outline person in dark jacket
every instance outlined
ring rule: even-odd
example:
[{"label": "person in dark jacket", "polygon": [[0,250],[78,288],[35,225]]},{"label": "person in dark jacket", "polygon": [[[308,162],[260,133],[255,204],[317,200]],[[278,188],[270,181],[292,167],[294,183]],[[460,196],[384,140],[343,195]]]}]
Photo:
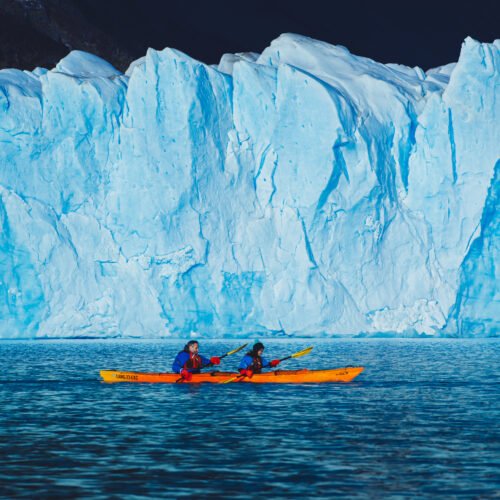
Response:
[{"label": "person in dark jacket", "polygon": [[184,380],[187,381],[192,380],[192,373],[200,373],[201,369],[207,367],[220,364],[220,358],[214,356],[209,359],[203,356],[198,353],[199,347],[198,341],[194,340],[190,340],[185,346],[183,350],[178,353],[172,365],[172,369],[175,373],[179,373]]},{"label": "person in dark jacket", "polygon": [[251,378],[255,372],[257,374],[262,372],[262,368],[269,367],[274,367],[281,363],[279,359],[268,361],[262,357],[263,352],[265,348],[261,342],[257,342],[253,347],[242,359],[240,363],[238,368],[241,375],[244,375]]}]

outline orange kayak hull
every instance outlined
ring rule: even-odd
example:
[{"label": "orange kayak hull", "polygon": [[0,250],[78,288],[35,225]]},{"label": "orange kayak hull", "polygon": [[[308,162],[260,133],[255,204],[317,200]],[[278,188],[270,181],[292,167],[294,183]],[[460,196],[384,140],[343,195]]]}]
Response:
[{"label": "orange kayak hull", "polygon": [[271,383],[295,384],[345,382],[350,382],[361,373],[364,369],[363,367],[345,367],[336,369],[324,370],[309,370],[305,369],[297,370],[278,370],[254,375],[252,378],[244,377],[240,377],[238,373],[232,372],[210,372],[194,374],[190,382],[181,381],[179,374],[171,373],[156,373],[134,372],[111,370],[101,370],[100,375],[105,383],[111,383],[125,382],[134,383],[187,383],[191,384],[206,383],[222,383],[237,376],[237,378],[230,383],[255,383],[260,384]]}]

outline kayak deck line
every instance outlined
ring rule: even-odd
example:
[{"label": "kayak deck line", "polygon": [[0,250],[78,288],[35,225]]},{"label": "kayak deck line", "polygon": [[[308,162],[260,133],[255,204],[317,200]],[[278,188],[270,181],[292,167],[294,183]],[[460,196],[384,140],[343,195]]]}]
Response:
[{"label": "kayak deck line", "polygon": [[[236,372],[221,372],[215,371],[197,374],[193,374],[192,379],[188,382],[180,380],[182,384],[213,383],[221,383],[233,377],[238,377],[233,383],[285,383],[289,384],[343,382],[350,382],[364,370],[364,367],[349,367],[351,366],[326,370],[310,370],[306,369],[292,370],[277,370],[259,374],[255,374],[250,378],[246,377],[242,377]],[[127,382],[132,383],[179,383],[179,379],[180,375],[176,373],[156,373],[110,370],[101,370],[100,375],[105,383],[111,383]]]}]

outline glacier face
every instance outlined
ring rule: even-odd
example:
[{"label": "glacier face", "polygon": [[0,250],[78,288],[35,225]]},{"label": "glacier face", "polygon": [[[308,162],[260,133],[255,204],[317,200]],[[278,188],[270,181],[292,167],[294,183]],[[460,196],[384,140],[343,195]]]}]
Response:
[{"label": "glacier face", "polygon": [[427,71],[393,64],[385,65],[350,54],[347,49],[287,33],[276,39],[262,54],[226,54],[218,66],[207,66],[174,49],[150,50],[123,75],[102,59],[82,52],[72,52],[51,71],[0,70],[0,337],[141,336],[186,336],[194,332],[201,337],[260,335],[412,334],[497,335],[499,331],[498,262],[498,199],[500,160],[500,41],[485,45],[469,38],[464,42],[458,63]]}]

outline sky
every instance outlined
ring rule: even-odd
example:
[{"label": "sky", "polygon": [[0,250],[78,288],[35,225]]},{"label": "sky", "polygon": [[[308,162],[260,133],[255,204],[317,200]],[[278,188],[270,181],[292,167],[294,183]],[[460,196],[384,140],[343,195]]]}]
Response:
[{"label": "sky", "polygon": [[467,35],[486,43],[500,37],[500,0],[469,0],[465,3],[438,0],[404,1],[397,2],[354,0],[301,0],[275,1],[253,0],[246,3],[226,0],[203,1],[147,0],[82,0],[81,4],[86,14],[103,30],[111,33],[135,54],[142,55],[149,46],[159,49],[169,46],[181,50],[206,63],[217,63],[224,52],[260,52],[283,32],[294,32],[331,43],[346,46],[352,53],[372,58],[383,63],[391,62],[421,67],[425,69],[457,61],[462,41]]},{"label": "sky", "polygon": [[99,55],[124,72],[132,61],[143,56],[149,46],[160,50],[166,47],[176,48],[203,62],[210,64],[218,63],[222,55],[229,52],[261,52],[282,33],[292,32],[346,47],[354,54],[371,58],[381,63],[398,63],[427,69],[458,61],[462,41],[469,35],[482,42],[491,42],[500,36],[500,0],[466,0],[463,4],[456,0],[370,0],[250,0],[246,2],[234,0],[0,0],[0,68],[12,67],[31,70],[38,66],[51,68],[71,50],[83,50]]}]

